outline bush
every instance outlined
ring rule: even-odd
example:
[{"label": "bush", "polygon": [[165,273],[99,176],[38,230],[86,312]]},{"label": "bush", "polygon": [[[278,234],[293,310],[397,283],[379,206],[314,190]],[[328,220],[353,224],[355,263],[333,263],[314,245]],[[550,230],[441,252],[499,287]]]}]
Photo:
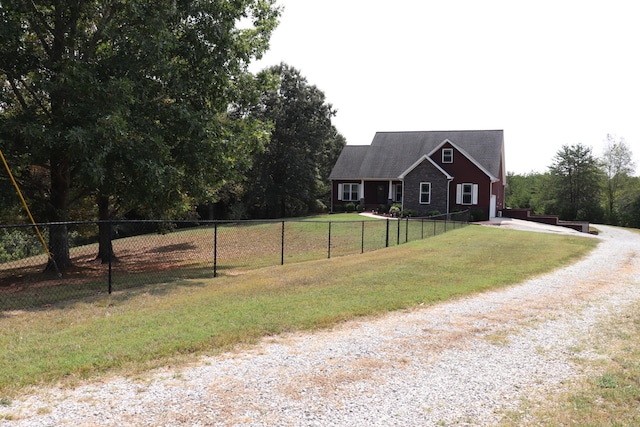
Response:
[{"label": "bush", "polygon": [[488,218],[488,213],[483,209],[474,209],[470,211],[470,217],[471,215],[470,221],[475,222],[482,221],[486,221],[490,218]]},{"label": "bush", "polygon": [[388,213],[389,209],[389,207],[385,204],[380,204],[378,209],[378,213],[380,214],[384,214]]},{"label": "bush", "polygon": [[228,209],[228,219],[234,220],[247,219],[249,216],[245,204],[237,202],[230,205]]},{"label": "bush", "polygon": [[400,204],[393,204],[389,209],[388,213],[393,216],[399,216],[400,213],[402,208]]},{"label": "bush", "polygon": [[340,213],[344,211],[344,206],[341,204],[337,204],[333,206],[333,212],[336,213]]},{"label": "bush", "polygon": [[351,202],[345,204],[345,208],[346,212],[353,212],[355,209],[355,203]]},{"label": "bush", "polygon": [[32,228],[25,228],[21,229],[0,229],[0,262],[3,262],[20,259],[35,255],[41,254],[44,250],[38,237]]},{"label": "bush", "polygon": [[293,197],[286,197],[285,202],[285,211],[284,213],[285,217],[296,217],[305,216],[309,214],[309,206],[307,202],[297,198]]},{"label": "bush", "polygon": [[407,217],[416,217],[418,214],[419,213],[415,210],[409,209],[402,211],[402,216]]},{"label": "bush", "polygon": [[325,203],[321,200],[317,199],[310,205],[310,209],[312,213],[324,213],[327,211],[327,207]]}]

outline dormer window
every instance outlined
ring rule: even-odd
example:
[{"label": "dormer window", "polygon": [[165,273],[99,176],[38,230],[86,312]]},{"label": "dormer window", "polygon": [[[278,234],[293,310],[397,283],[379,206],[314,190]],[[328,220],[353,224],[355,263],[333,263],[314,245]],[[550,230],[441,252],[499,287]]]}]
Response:
[{"label": "dormer window", "polygon": [[451,148],[444,148],[442,151],[442,163],[453,163],[453,149]]}]

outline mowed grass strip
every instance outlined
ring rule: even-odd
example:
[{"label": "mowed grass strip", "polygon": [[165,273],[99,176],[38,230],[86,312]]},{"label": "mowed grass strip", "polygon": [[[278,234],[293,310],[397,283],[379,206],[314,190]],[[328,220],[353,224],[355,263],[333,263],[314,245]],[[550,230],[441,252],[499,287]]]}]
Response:
[{"label": "mowed grass strip", "polygon": [[640,303],[636,301],[625,310],[598,325],[591,334],[590,340],[584,342],[582,350],[591,350],[600,356],[596,358],[579,358],[575,361],[585,374],[569,385],[567,391],[550,395],[537,396],[531,401],[523,403],[516,411],[510,411],[498,426],[504,427],[529,426],[559,426],[594,427],[640,426],[640,412],[638,407],[640,400]]},{"label": "mowed grass strip", "polygon": [[288,331],[325,328],[350,319],[433,303],[512,284],[563,265],[584,255],[597,244],[597,239],[515,231],[476,226],[470,226],[428,239],[364,254],[261,269],[236,276],[225,276],[214,279],[194,279],[163,285],[155,285],[106,296],[53,306],[45,310],[0,313],[0,397],[12,395],[25,386],[48,384],[61,380],[65,383],[106,373],[132,374],[151,368],[194,360],[195,356],[227,350],[239,345],[254,343],[262,337]]}]

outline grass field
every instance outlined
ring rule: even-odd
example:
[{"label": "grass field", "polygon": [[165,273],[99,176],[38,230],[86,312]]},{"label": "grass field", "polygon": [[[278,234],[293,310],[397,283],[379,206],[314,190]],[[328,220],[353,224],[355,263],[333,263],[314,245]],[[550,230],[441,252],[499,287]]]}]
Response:
[{"label": "grass field", "polygon": [[[42,255],[0,264],[0,310],[19,309],[49,305],[73,298],[80,298],[109,292],[109,273],[111,273],[111,290],[122,290],[138,286],[198,278],[208,278],[214,275],[236,275],[257,268],[362,253],[429,237],[464,225],[459,223],[436,221],[388,221],[361,216],[354,213],[321,216],[283,221],[251,221],[208,224],[161,233],[149,232],[158,226],[148,223],[138,224],[148,230],[147,234],[113,239],[113,248],[117,259],[110,267],[95,259],[98,249],[97,243],[72,248],[70,253],[74,266],[61,277],[42,274],[47,261],[46,256]],[[136,223],[128,223],[126,227],[134,227]],[[115,224],[116,230],[123,225]]]},{"label": "grass field", "polygon": [[47,384],[59,381],[67,383],[108,373],[130,374],[158,366],[184,362],[204,353],[209,354],[252,343],[265,336],[290,331],[324,328],[349,319],[429,304],[512,284],[562,265],[583,255],[597,243],[595,239],[513,231],[476,226],[470,226],[428,239],[354,256],[348,256],[266,268],[210,279],[196,278],[157,284],[73,302],[59,303],[45,309],[6,311],[0,314],[0,395],[11,396],[25,386]]}]

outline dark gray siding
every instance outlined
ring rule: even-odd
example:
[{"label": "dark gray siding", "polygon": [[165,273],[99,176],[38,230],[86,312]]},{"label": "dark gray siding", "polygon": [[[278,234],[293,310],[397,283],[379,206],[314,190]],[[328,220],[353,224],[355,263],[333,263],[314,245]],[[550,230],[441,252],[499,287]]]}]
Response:
[{"label": "dark gray siding", "polygon": [[[447,213],[447,193],[448,181],[446,176],[437,168],[426,159],[406,175],[405,179],[403,199],[403,208],[417,211],[419,216],[426,216],[429,212],[436,211],[443,213]],[[420,204],[420,182],[431,182],[431,204]]]}]

